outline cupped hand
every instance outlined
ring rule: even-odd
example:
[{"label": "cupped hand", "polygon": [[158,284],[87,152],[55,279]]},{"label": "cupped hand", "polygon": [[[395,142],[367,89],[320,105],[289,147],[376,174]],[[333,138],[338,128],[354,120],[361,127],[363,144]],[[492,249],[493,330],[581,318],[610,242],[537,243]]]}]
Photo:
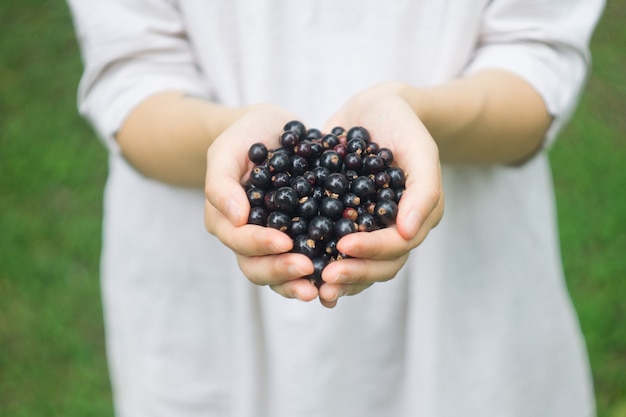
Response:
[{"label": "cupped hand", "polygon": [[427,129],[401,94],[403,85],[395,83],[377,85],[353,97],[330,119],[325,127],[326,132],[336,126],[346,127],[362,126],[369,130],[373,142],[392,150],[395,163],[404,170],[406,177],[406,187],[398,206],[398,215],[394,226],[372,232],[361,232],[344,236],[338,243],[338,250],[352,258],[330,263],[324,270],[322,276],[324,283],[319,289],[319,299],[324,306],[333,307],[340,296],[357,294],[374,283],[389,280],[395,276],[408,258],[410,251],[419,245],[442,218],[444,201],[438,148]]},{"label": "cupped hand", "polygon": [[293,115],[275,106],[261,105],[252,107],[212,143],[207,153],[207,167],[205,187],[205,225],[208,231],[216,236],[236,254],[240,268],[250,281],[258,285],[268,285],[276,292],[286,297],[309,301],[318,297],[318,290],[309,280],[302,278],[313,273],[313,264],[307,257],[301,254],[289,253],[292,247],[292,240],[287,234],[272,228],[247,224],[250,206],[242,184],[253,165],[247,157],[249,147],[255,142],[264,142],[269,149],[277,146],[278,135],[281,129],[288,121],[298,119]]}]

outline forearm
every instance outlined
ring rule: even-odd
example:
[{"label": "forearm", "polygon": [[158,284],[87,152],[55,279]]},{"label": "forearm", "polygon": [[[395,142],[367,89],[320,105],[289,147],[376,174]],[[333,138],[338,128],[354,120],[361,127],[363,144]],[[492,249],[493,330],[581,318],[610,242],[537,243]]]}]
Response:
[{"label": "forearm", "polygon": [[131,113],[116,136],[123,155],[138,171],[147,176],[158,180],[177,185],[195,187],[203,187],[206,171],[206,151],[216,137],[232,124],[245,110],[241,108],[234,108],[218,105],[202,99],[187,96],[179,92],[165,92],[150,97],[135,108]]},{"label": "forearm", "polygon": [[401,93],[431,133],[439,148],[441,160],[446,163],[469,164],[515,164],[524,161],[536,152],[540,147],[551,122],[551,118],[542,99],[532,86],[512,73],[498,70],[492,70],[479,73],[438,86],[427,88],[404,86]]}]

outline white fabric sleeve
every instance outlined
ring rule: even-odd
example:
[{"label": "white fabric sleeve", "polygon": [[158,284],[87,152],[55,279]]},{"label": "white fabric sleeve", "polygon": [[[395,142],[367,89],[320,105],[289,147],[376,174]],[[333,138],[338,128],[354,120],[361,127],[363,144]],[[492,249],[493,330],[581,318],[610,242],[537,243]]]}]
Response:
[{"label": "white fabric sleeve", "polygon": [[544,142],[544,147],[550,147],[556,136],[575,109],[582,89],[586,81],[591,61],[589,49],[590,38],[604,7],[604,0],[493,0],[488,5],[483,16],[481,32],[478,49],[464,73],[470,73],[489,68],[499,68],[513,72],[531,84],[542,97],[553,120]]},{"label": "white fabric sleeve", "polygon": [[114,137],[131,110],[143,100],[160,91],[173,90],[182,91],[205,97],[209,95],[209,87],[196,66],[192,49],[186,37],[183,21],[175,5],[169,0],[67,0],[72,14],[83,61],[84,70],[78,89],[78,104],[80,113],[89,121],[110,150],[118,152],[119,148]]}]

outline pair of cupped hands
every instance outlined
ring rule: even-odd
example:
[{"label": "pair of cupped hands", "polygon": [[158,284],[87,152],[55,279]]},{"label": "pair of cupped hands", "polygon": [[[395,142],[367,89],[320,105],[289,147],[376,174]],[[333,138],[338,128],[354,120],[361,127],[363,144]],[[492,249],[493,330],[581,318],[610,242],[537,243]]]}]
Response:
[{"label": "pair of cupped hands", "polygon": [[362,126],[368,129],[373,141],[394,151],[394,163],[403,169],[406,175],[406,188],[399,203],[397,220],[394,226],[371,232],[358,232],[342,237],[338,243],[338,250],[350,257],[329,264],[322,273],[323,283],[319,288],[303,277],[313,273],[313,263],[304,255],[290,252],[293,241],[287,234],[272,228],[246,224],[250,207],[242,184],[253,166],[246,155],[252,143],[262,141],[270,149],[278,146],[278,134],[287,121],[296,120],[306,121],[280,108],[270,105],[259,105],[251,107],[214,141],[207,153],[205,224],[208,231],[216,236],[236,254],[240,268],[253,284],[269,286],[284,297],[308,301],[318,298],[323,306],[333,308],[341,296],[357,294],[375,283],[392,279],[407,261],[410,252],[424,240],[430,230],[437,225],[443,214],[443,195],[438,148],[425,126],[405,99],[391,85],[381,85],[369,89],[353,97],[328,120],[322,131],[327,133],[335,126],[345,127]]}]

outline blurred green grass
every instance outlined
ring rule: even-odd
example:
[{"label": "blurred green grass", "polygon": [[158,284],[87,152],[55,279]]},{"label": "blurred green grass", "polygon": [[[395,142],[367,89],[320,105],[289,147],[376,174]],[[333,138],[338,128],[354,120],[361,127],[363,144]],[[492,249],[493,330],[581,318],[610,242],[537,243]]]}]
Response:
[{"label": "blurred green grass", "polygon": [[[0,1],[0,23],[4,33],[0,38],[0,415],[10,417],[51,416],[112,416],[111,395],[106,368],[98,275],[100,242],[101,194],[106,175],[106,153],[89,127],[76,113],[75,96],[81,65],[68,11],[63,1],[23,0]],[[626,0],[611,0],[593,41],[594,70],[577,112],[551,152],[556,186],[563,256],[569,287],[586,337],[593,370],[600,417],[626,417],[626,281],[626,97]]]}]

